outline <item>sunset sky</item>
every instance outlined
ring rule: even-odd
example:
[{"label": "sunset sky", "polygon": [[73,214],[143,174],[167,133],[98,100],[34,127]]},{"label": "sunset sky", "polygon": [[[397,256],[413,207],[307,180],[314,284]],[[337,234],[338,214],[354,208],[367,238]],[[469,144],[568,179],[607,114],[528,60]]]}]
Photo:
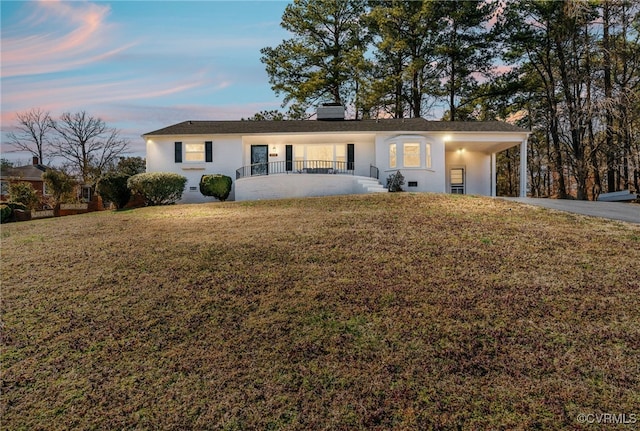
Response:
[{"label": "sunset sky", "polygon": [[122,1],[99,2],[77,1],[1,1],[1,95],[2,157],[22,161],[31,160],[27,153],[11,153],[4,136],[15,123],[15,114],[37,107],[47,110],[55,117],[63,113],[85,110],[121,130],[121,134],[131,141],[131,155],[144,156],[144,144],[141,134],[188,119],[241,119],[261,110],[278,108],[281,102],[270,88],[264,66],[259,60],[261,48],[276,45],[290,36],[279,26],[287,1]]}]

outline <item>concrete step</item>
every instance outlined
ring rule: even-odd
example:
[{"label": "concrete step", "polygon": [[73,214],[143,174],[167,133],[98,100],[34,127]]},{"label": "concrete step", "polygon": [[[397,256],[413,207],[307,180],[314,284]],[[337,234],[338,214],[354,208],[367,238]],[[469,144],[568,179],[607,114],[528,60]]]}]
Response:
[{"label": "concrete step", "polygon": [[385,193],[389,191],[385,188],[381,186],[379,187],[368,187],[367,190],[368,193]]},{"label": "concrete step", "polygon": [[356,181],[360,184],[368,184],[379,185],[379,183],[377,180],[371,179],[359,179]]},{"label": "concrete step", "polygon": [[363,179],[357,179],[358,184],[362,187],[365,192],[370,193],[376,193],[387,192],[387,189],[380,184],[377,180],[373,179]]}]

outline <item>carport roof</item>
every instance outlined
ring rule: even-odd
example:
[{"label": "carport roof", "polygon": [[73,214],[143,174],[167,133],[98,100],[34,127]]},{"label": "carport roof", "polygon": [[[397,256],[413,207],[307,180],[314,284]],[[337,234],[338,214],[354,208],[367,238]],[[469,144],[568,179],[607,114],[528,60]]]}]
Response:
[{"label": "carport roof", "polygon": [[452,122],[444,121],[429,121],[422,118],[412,118],[410,119],[351,120],[338,120],[328,121],[306,120],[262,121],[248,121],[244,120],[236,121],[186,121],[147,133],[142,136],[185,135],[245,134],[306,133],[341,132],[473,132],[486,132],[527,133],[527,131],[511,124],[499,121],[456,121]]}]

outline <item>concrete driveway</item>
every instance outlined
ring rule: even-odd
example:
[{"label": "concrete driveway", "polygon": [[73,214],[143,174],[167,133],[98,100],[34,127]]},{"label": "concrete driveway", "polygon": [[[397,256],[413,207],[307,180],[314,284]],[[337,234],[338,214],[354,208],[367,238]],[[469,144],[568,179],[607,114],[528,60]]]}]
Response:
[{"label": "concrete driveway", "polygon": [[585,215],[640,224],[640,205],[631,203],[590,201],[565,200],[542,198],[518,198],[502,197],[501,199],[563,211]]}]

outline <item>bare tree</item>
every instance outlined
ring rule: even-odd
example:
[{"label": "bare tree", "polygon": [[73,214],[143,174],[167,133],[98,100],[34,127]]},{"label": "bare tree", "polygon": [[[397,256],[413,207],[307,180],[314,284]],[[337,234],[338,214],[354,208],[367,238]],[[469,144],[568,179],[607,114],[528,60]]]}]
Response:
[{"label": "bare tree", "polygon": [[39,108],[34,108],[25,112],[16,114],[18,125],[15,131],[9,132],[7,136],[10,145],[14,147],[17,151],[25,151],[30,153],[42,163],[44,163],[44,157],[49,154],[48,147],[50,143],[49,138],[49,134],[54,129],[53,121],[49,113]]},{"label": "bare tree", "polygon": [[54,129],[58,132],[59,138],[53,145],[55,149],[55,155],[64,158],[82,178],[85,184],[94,184],[105,169],[126,152],[129,143],[124,139],[120,138],[118,130],[107,126],[105,122],[82,111],[77,113],[64,113],[54,125]]}]

